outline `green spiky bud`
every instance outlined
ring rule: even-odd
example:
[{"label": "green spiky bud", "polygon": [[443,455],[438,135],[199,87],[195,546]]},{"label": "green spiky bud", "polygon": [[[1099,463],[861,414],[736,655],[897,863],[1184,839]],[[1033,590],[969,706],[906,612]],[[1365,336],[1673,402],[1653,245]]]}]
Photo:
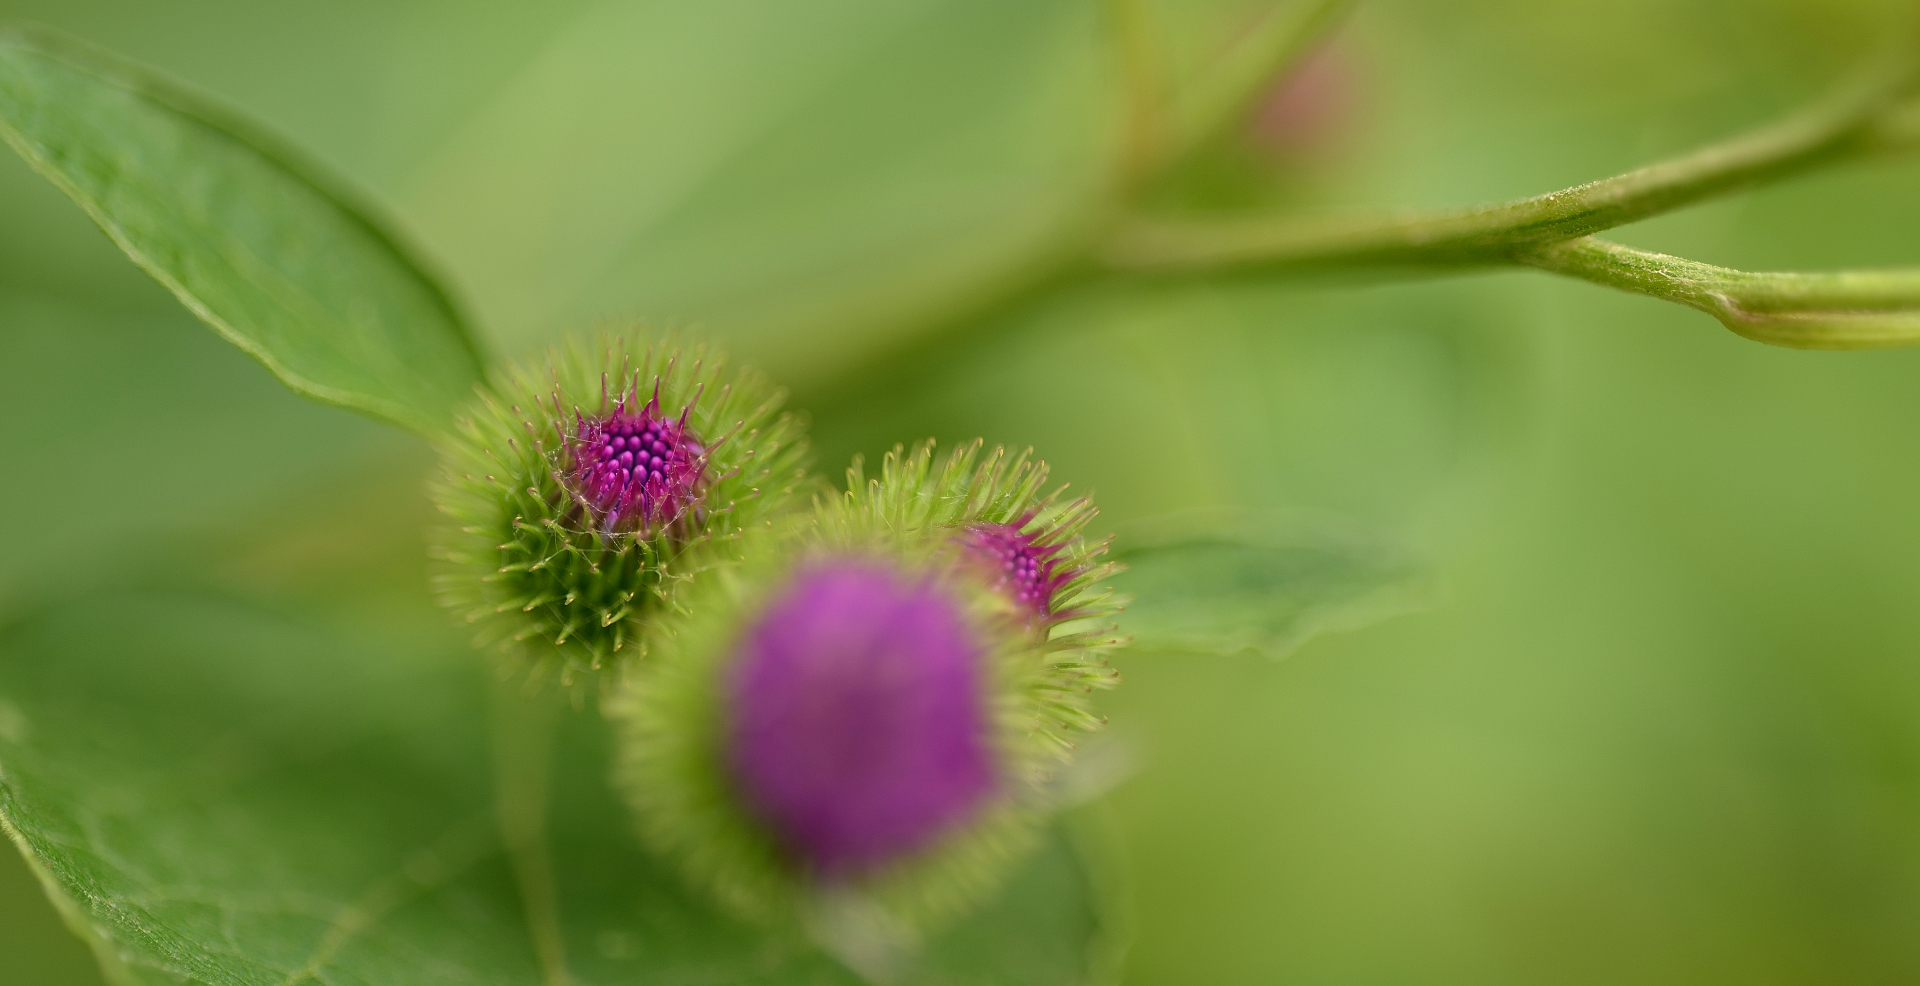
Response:
[{"label": "green spiky bud", "polygon": [[[826,501],[776,535],[757,539],[743,562],[709,572],[689,591],[645,667],[635,669],[609,710],[622,725],[617,781],[637,814],[646,840],[743,914],[819,922],[823,909],[853,897],[894,927],[914,928],[956,913],[995,888],[1052,806],[1047,783],[1071,756],[1073,735],[1101,725],[1088,706],[1091,691],[1117,683],[1104,655],[1117,644],[1095,583],[1105,569],[1075,534],[1091,509],[1039,494],[1045,468],[996,451],[982,464],[976,444],[933,470],[930,449],[889,457],[882,479]],[[1053,585],[1064,601],[1038,616],[969,537],[976,524],[1006,525],[1066,563]]]},{"label": "green spiky bud", "polygon": [[954,538],[964,545],[963,559],[976,566],[1008,596],[1042,636],[1068,642],[1081,638],[1062,629],[1107,619],[1118,613],[1118,604],[1103,582],[1116,568],[1104,559],[1108,543],[1086,541],[1083,532],[1097,514],[1090,496],[1066,497],[1067,485],[1049,488],[1047,463],[1033,460],[1031,448],[1013,455],[1001,446],[988,450],[979,439],[937,458],[933,441],[924,442],[909,453],[899,445],[883,458],[880,478],[868,481],[858,458],[848,472],[848,498],[863,513],[892,530],[929,533]]},{"label": "green spiky bud", "polygon": [[754,372],[727,368],[723,354],[638,328],[555,349],[541,363],[496,373],[458,418],[443,451],[444,472],[433,496],[450,523],[439,533],[436,555],[446,564],[436,581],[441,600],[479,628],[479,644],[509,650],[536,679],[557,675],[565,684],[620,657],[645,653],[649,627],[666,608],[670,595],[694,574],[692,548],[721,544],[699,557],[722,561],[741,532],[764,526],[790,502],[803,480],[802,424],[778,410],[784,395]]}]

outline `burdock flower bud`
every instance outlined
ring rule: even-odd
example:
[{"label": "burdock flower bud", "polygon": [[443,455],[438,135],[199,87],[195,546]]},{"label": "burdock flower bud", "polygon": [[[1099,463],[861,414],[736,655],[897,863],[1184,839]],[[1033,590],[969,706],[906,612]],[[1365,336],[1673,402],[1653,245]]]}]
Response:
[{"label": "burdock flower bud", "polygon": [[[482,645],[500,645],[517,654],[536,678],[557,673],[563,682],[646,648],[647,630],[678,585],[692,577],[689,550],[768,523],[800,484],[804,446],[798,422],[777,410],[783,395],[752,372],[731,370],[717,352],[636,330],[554,350],[541,365],[511,370],[492,379],[461,417],[444,451],[445,472],[434,497],[451,524],[441,532],[436,553],[446,564],[437,581],[441,599],[479,627]],[[710,563],[727,555],[719,550],[702,555]]]},{"label": "burdock flower bud", "polygon": [[[996,454],[982,468],[974,446],[951,472],[931,473],[923,456],[894,456],[879,487],[831,499],[778,535],[759,539],[747,561],[709,574],[688,594],[646,667],[636,668],[611,710],[623,725],[618,778],[648,841],[737,909],[750,915],[816,917],[824,902],[856,897],[900,927],[915,927],[954,913],[994,888],[1051,808],[1046,784],[1071,755],[1073,735],[1102,724],[1087,706],[1091,691],[1117,682],[1103,655],[1120,641],[1076,600],[1095,599],[1093,553],[1056,525],[1078,530],[1080,513],[1037,494],[1036,469]],[[923,481],[963,475],[979,501],[936,524],[904,523],[900,508],[922,503]],[[1044,576],[1003,578],[1005,555],[984,556],[974,542],[998,534],[975,524],[1003,524],[1017,555],[1054,562]]]},{"label": "burdock flower bud", "polygon": [[898,446],[884,457],[880,478],[868,482],[858,459],[848,473],[848,496],[894,529],[950,537],[961,546],[961,558],[994,586],[1038,633],[1057,649],[1069,650],[1082,641],[1098,649],[1109,637],[1103,622],[1119,611],[1113,595],[1101,584],[1116,568],[1103,560],[1108,543],[1087,541],[1082,533],[1097,513],[1089,496],[1067,498],[1065,484],[1048,490],[1048,465],[1031,459],[1031,449],[1012,455],[999,446],[987,452],[979,439],[936,458],[933,442],[924,442],[910,453]]}]

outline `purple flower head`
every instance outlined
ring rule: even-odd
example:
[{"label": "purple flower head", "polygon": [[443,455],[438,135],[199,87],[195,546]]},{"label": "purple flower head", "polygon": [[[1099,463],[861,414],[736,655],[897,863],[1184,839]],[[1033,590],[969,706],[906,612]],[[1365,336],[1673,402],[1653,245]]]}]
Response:
[{"label": "purple flower head", "polygon": [[610,414],[600,417],[579,417],[571,443],[571,486],[593,512],[598,526],[605,531],[636,528],[650,532],[677,522],[699,498],[706,465],[706,450],[687,425],[691,405],[677,419],[661,415],[657,387],[654,395],[637,413],[627,409],[635,402],[622,398]]},{"label": "purple flower head", "polygon": [[980,523],[969,526],[960,539],[970,558],[988,572],[999,590],[1032,616],[1044,618],[1053,612],[1057,591],[1072,579],[1073,572],[1060,566],[1058,556],[1065,546],[1061,543],[1036,544],[1041,532],[1021,533],[1031,520],[1030,516],[1012,524]]},{"label": "purple flower head", "polygon": [[770,828],[783,848],[816,875],[828,878],[867,871],[921,848],[967,820],[993,796],[997,785],[985,694],[985,652],[962,609],[941,586],[882,562],[846,559],[809,564],[798,572],[749,627],[737,646],[728,686],[727,760],[737,790],[751,812]]}]

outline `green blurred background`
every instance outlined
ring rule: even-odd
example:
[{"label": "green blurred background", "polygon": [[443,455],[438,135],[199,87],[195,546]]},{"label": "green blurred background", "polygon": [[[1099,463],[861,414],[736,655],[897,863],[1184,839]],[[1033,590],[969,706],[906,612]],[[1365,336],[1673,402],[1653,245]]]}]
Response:
[{"label": "green blurred background", "polygon": [[[1100,5],[1090,2],[330,3],[0,0],[0,17],[47,22],[203,86],[272,126],[371,192],[440,263],[503,353],[517,353],[602,314],[698,323],[792,385],[813,414],[823,468],[924,435],[1036,445],[1060,476],[1096,490],[1115,529],[1170,511],[1227,506],[1406,541],[1433,564],[1440,589],[1431,610],[1314,642],[1283,662],[1128,653],[1108,712],[1140,768],[1110,799],[1132,865],[1138,924],[1128,983],[1907,983],[1920,981],[1920,610],[1908,598],[1920,578],[1920,352],[1798,354],[1740,341],[1697,313],[1528,273],[1392,283],[1363,277],[1171,284],[1082,283],[981,314],[966,304],[1029,264],[1093,193],[1116,124]],[[326,607],[341,582],[399,587],[358,618],[431,625],[417,573],[426,447],[350,415],[301,402],[195,322],[10,155],[0,165],[0,514],[13,519],[0,564],[0,607],[12,611],[133,567],[267,557],[247,580]],[[1371,0],[1337,30],[1296,90],[1234,142],[1154,193],[1182,208],[1449,205],[1530,194],[1617,172],[1757,123],[1817,95],[1882,40],[1892,4],[1827,0]],[[1735,267],[1920,264],[1920,162],[1888,161],[1836,171],[1623,230],[1623,241]],[[12,853],[0,854],[0,983],[38,986],[99,981]],[[1259,2],[1149,3],[1178,76],[1248,29]],[[915,333],[973,325],[972,341],[900,351]]]}]

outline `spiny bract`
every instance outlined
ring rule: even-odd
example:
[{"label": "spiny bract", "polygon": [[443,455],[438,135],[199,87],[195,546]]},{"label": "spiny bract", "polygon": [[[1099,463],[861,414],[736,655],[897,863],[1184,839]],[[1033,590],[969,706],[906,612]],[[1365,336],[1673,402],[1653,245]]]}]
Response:
[{"label": "spiny bract", "polygon": [[[784,395],[754,372],[727,368],[722,353],[638,328],[556,348],[541,364],[497,373],[462,414],[443,450],[444,472],[434,498],[450,522],[439,536],[436,553],[445,565],[436,582],[441,600],[480,628],[480,643],[516,652],[536,679],[557,674],[565,684],[617,657],[644,651],[648,625],[664,611],[676,586],[696,574],[689,548],[708,542],[731,543],[744,531],[765,526],[803,483],[804,442],[800,423],[778,409]],[[725,561],[726,549],[700,554],[707,564]]]},{"label": "spiny bract", "polygon": [[[1070,758],[1073,734],[1101,726],[1087,705],[1091,690],[1117,683],[1104,654],[1121,642],[1097,618],[1108,611],[1094,583],[1105,570],[1075,535],[1091,508],[1037,495],[1045,470],[995,452],[982,464],[975,444],[932,471],[929,450],[891,457],[877,486],[830,498],[774,535],[757,539],[744,562],[710,572],[688,593],[646,666],[635,668],[609,709],[622,725],[617,782],[636,811],[646,840],[744,914],[801,916],[853,891],[909,928],[950,916],[995,888],[1051,807],[1046,783]],[[1040,617],[968,540],[975,524],[1001,524],[1047,548],[1064,580]]]}]

